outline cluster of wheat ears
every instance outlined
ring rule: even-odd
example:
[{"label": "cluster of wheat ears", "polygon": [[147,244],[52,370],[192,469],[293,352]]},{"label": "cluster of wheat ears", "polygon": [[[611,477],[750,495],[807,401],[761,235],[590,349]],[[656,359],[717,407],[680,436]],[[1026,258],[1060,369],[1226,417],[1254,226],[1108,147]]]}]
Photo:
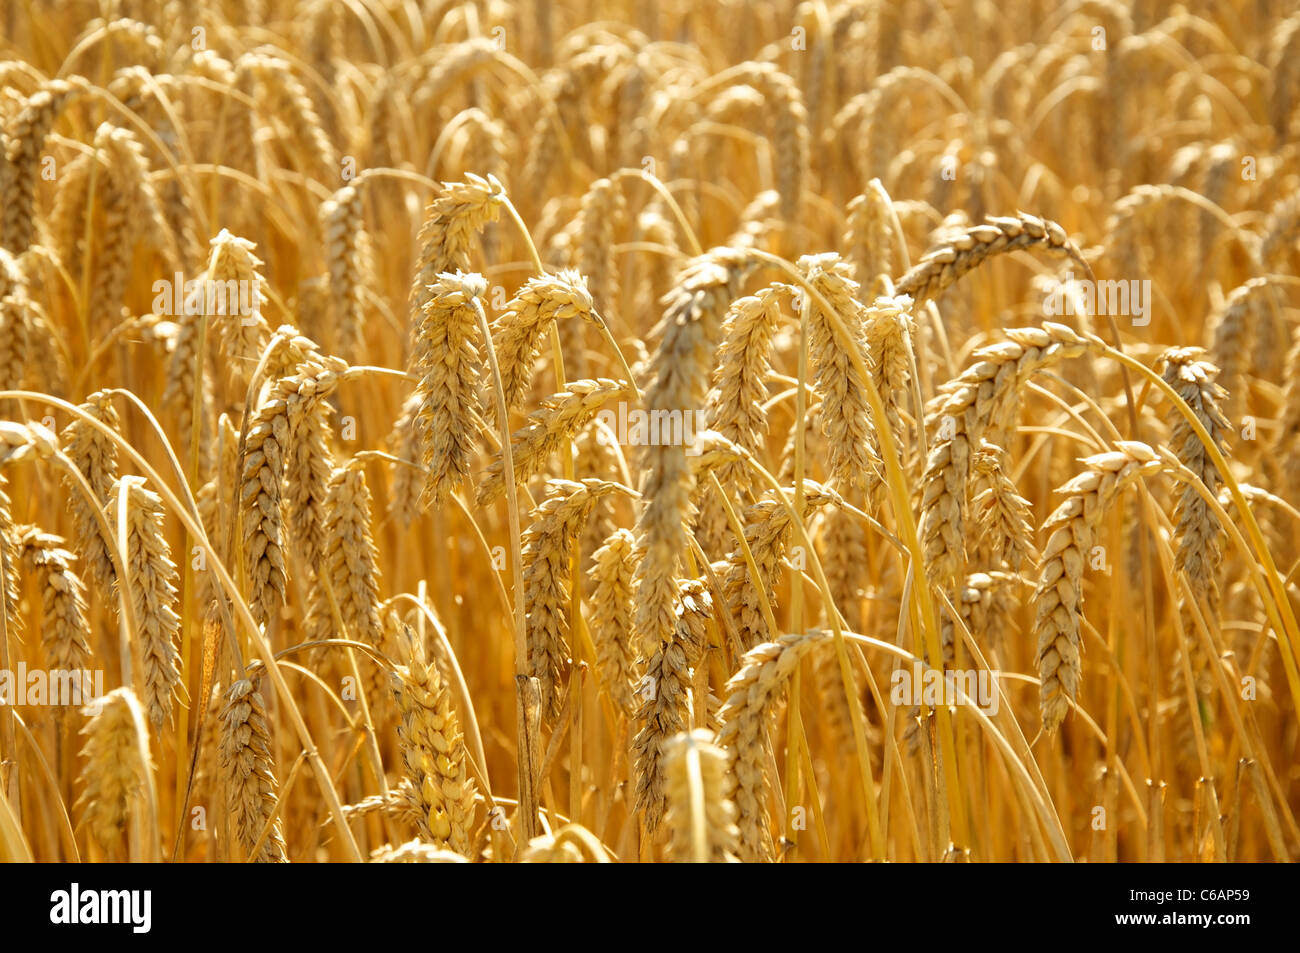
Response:
[{"label": "cluster of wheat ears", "polygon": [[[0,859],[226,861],[1254,861],[1299,857],[1300,316],[1300,15],[1294,3],[1047,0],[760,0],[722,3],[531,0],[33,0],[5,5],[0,32]],[[57,703],[58,672],[101,677],[103,695]],[[897,695],[911,676],[952,693]]]}]

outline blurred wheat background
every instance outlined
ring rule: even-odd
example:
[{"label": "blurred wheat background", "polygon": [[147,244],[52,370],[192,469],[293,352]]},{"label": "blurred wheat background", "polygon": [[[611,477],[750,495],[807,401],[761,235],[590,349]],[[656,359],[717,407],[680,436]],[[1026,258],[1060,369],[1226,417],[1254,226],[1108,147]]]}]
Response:
[{"label": "blurred wheat background", "polygon": [[[1300,12],[1292,2],[762,0],[712,3],[533,0],[232,0],[201,3],[19,0],[5,5],[0,36],[0,569],[0,859],[56,861],[1263,861],[1296,859],[1300,452]],[[98,672],[104,697],[83,708],[28,693],[52,672]],[[901,697],[895,689],[926,668],[970,676],[965,696]]]}]

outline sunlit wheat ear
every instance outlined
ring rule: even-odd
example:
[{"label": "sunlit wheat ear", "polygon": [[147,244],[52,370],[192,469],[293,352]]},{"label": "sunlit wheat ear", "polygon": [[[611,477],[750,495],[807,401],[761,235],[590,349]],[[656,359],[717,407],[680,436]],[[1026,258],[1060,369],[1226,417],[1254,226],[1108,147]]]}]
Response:
[{"label": "sunlit wheat ear", "polygon": [[330,420],[334,410],[327,401],[337,387],[337,373],[328,371],[305,377],[287,399],[290,443],[285,458],[285,515],[294,552],[314,571],[319,570],[325,543],[325,523],[328,512],[326,500],[328,484],[334,465],[334,435]]},{"label": "sunlit wheat ear", "polygon": [[122,860],[121,842],[129,821],[135,817],[138,824],[138,805],[150,781],[153,765],[147,760],[150,747],[147,723],[139,701],[129,687],[121,687],[98,699],[84,710],[88,720],[82,732],[87,738],[81,753],[84,762],[80,777],[82,791],[76,805],[80,820],[99,849],[111,860]]},{"label": "sunlit wheat ear", "polygon": [[[766,593],[770,605],[775,605],[775,588],[793,529],[790,511],[780,502],[769,495],[748,509],[744,514],[745,538],[758,570],[759,578],[755,580],[742,550],[738,548],[728,555],[726,574],[723,579],[724,598],[731,612],[742,650],[747,650],[777,634],[769,632],[762,609],[762,593]],[[832,491],[808,479],[805,486],[803,519],[813,510],[829,503],[839,504],[841,498]],[[810,554],[802,554],[805,562]]]},{"label": "sunlit wheat ear", "polygon": [[867,532],[857,515],[837,506],[822,516],[819,550],[833,602],[852,630],[861,631],[861,598],[868,565]]},{"label": "sunlit wheat ear", "polygon": [[234,682],[224,695],[224,705],[220,714],[219,769],[225,785],[227,809],[232,821],[233,832],[243,854],[250,861],[262,863],[279,863],[287,861],[281,822],[277,817],[259,848],[257,843],[276,809],[277,788],[271,751],[271,736],[264,697],[256,684],[261,675],[260,662],[246,677]]},{"label": "sunlit wheat ear", "polygon": [[526,611],[527,673],[540,681],[543,710],[552,717],[558,714],[569,660],[568,654],[570,557],[573,543],[593,503],[602,496],[619,490],[618,484],[597,480],[571,481],[550,479],[546,486],[545,496],[534,511],[531,522],[523,534],[524,596]]},{"label": "sunlit wheat ear", "polygon": [[776,157],[775,168],[777,190],[781,196],[780,213],[787,223],[797,219],[808,177],[810,149],[808,115],[801,92],[792,78],[769,63],[749,62],[742,65],[739,81],[748,83],[761,91],[767,102],[765,113],[769,118],[772,147]]},{"label": "sunlit wheat ear", "polygon": [[451,703],[451,693],[435,666],[424,662],[421,654],[416,650],[408,665],[399,667],[391,679],[400,716],[398,734],[405,771],[418,801],[420,836],[437,848],[448,848],[465,856],[470,856],[476,786],[469,774],[466,753],[458,716]]},{"label": "sunlit wheat ear", "polygon": [[49,669],[71,672],[89,670],[92,650],[87,640],[90,631],[86,618],[85,586],[72,567],[75,557],[64,548],[64,540],[60,537],[42,532],[35,526],[25,526],[18,534],[18,546],[25,570],[35,577],[41,594],[43,619],[40,635],[43,652]]},{"label": "sunlit wheat ear", "polygon": [[21,390],[30,360],[31,345],[35,336],[32,318],[34,308],[26,287],[26,280],[15,259],[0,248],[0,388]]},{"label": "sunlit wheat ear", "polygon": [[868,357],[868,366],[874,383],[880,394],[896,445],[906,447],[902,409],[910,383],[916,327],[911,315],[913,301],[906,296],[882,297],[876,298],[863,312],[864,339]]},{"label": "sunlit wheat ear", "polygon": [[246,437],[239,493],[242,545],[249,585],[249,610],[258,622],[265,625],[273,618],[286,596],[286,572],[281,480],[284,456],[289,440],[289,428],[286,396],[278,392],[264,402],[252,417]]},{"label": "sunlit wheat ear", "polygon": [[663,742],[663,766],[666,782],[666,825],[670,833],[669,855],[674,861],[693,862],[727,862],[736,860],[739,832],[736,823],[736,806],[728,797],[731,780],[730,754],[715,743],[710,731],[696,730],[675,735]]},{"label": "sunlit wheat ear", "polygon": [[[269,339],[269,327],[261,309],[267,301],[266,283],[260,271],[262,261],[253,253],[255,246],[251,241],[235,236],[224,229],[212,240],[207,273],[213,283],[211,299],[203,304],[208,310],[209,331],[214,333],[227,367],[238,393],[242,395]],[[225,292],[219,301],[215,291],[219,288]],[[232,301],[231,288],[237,289],[237,297]]]},{"label": "sunlit wheat ear", "polygon": [[884,480],[867,398],[867,385],[849,356],[855,351],[865,362],[868,358],[863,326],[864,308],[855,298],[859,289],[851,274],[851,268],[833,253],[800,258],[799,265],[810,285],[820,293],[834,309],[847,334],[845,338],[835,331],[832,319],[815,299],[805,301],[814,386],[821,399],[821,417],[829,454],[828,467],[831,480],[842,489],[856,488],[877,496]]},{"label": "sunlit wheat ear", "polygon": [[613,324],[618,324],[619,272],[615,255],[615,236],[622,229],[626,215],[626,203],[618,189],[609,179],[600,179],[593,183],[583,197],[578,223],[579,243],[577,261],[577,269],[586,279],[586,284],[595,307],[606,321]]},{"label": "sunlit wheat ear", "polygon": [[942,387],[938,406],[929,425],[934,433],[923,476],[920,528],[928,578],[933,582],[957,576],[965,560],[964,520],[967,514],[971,457],[993,422],[1002,419],[1018,398],[1018,391],[1033,374],[1068,359],[1082,356],[1098,345],[1095,339],[1084,338],[1067,326],[1048,323],[1039,328],[1012,329],[1005,332],[1009,339],[977,350],[963,373]]},{"label": "sunlit wheat ear", "polygon": [[[557,451],[566,449],[573,438],[610,402],[630,396],[630,391],[625,382],[607,379],[573,381],[564,390],[545,399],[538,409],[529,414],[527,425],[512,435],[513,472],[516,481],[522,484],[544,469],[549,458]],[[477,491],[477,502],[481,505],[489,504],[505,490],[502,458],[499,453],[485,472]]]},{"label": "sunlit wheat ear", "polygon": [[614,532],[594,554],[589,591],[589,626],[596,651],[600,680],[610,698],[624,715],[631,716],[634,705],[633,693],[636,657],[632,645],[633,578],[635,571],[634,539],[630,531],[619,529]]},{"label": "sunlit wheat ear", "polygon": [[1220,370],[1219,378],[1227,391],[1222,408],[1226,416],[1234,416],[1244,404],[1247,371],[1259,372],[1250,366],[1252,350],[1258,339],[1261,325],[1272,320],[1269,311],[1272,283],[1266,278],[1252,278],[1233,290],[1211,320],[1211,336],[1210,358]]},{"label": "sunlit wheat ear", "polygon": [[732,754],[732,788],[728,793],[738,809],[739,857],[742,861],[755,862],[771,859],[772,841],[766,814],[766,780],[764,771],[766,722],[782,688],[807,654],[820,642],[830,638],[830,633],[817,631],[804,634],[792,633],[754,647],[744,655],[739,669],[726,686],[726,701],[719,715],[722,725],[716,742]]},{"label": "sunlit wheat ear", "polygon": [[125,567],[135,620],[141,641],[140,652],[143,663],[144,702],[150,722],[157,727],[163,725],[171,717],[175,693],[180,685],[178,642],[180,620],[178,615],[177,572],[163,529],[163,505],[160,496],[145,488],[143,478],[124,475],[109,491],[104,514],[111,525],[117,527],[123,496],[126,518]]},{"label": "sunlit wheat ear", "polygon": [[[501,183],[491,176],[484,178],[468,174],[463,182],[443,183],[442,190],[428,207],[419,237],[421,248],[418,267],[409,297],[412,332],[420,326],[430,297],[429,286],[434,284],[440,274],[469,270],[471,248],[476,236],[486,225],[499,217],[504,193]],[[418,343],[412,348],[418,353],[420,349]]]},{"label": "sunlit wheat ear", "polygon": [[354,361],[359,357],[364,341],[364,299],[363,250],[360,244],[364,225],[360,190],[355,184],[349,184],[338,190],[322,204],[320,214],[328,269],[332,312],[332,333],[326,340],[333,343],[332,349],[346,359]]},{"label": "sunlit wheat ear", "polygon": [[[251,417],[245,443],[238,503],[242,528],[243,553],[249,584],[249,607],[255,619],[263,625],[275,617],[286,596],[285,524],[284,511],[287,479],[292,481],[286,491],[293,497],[290,507],[295,516],[296,534],[313,553],[319,553],[323,515],[317,501],[323,502],[330,464],[313,464],[310,457],[320,446],[311,439],[312,417],[338,386],[338,378],[347,365],[335,358],[325,358],[322,364],[302,364],[298,374],[278,380]],[[305,487],[309,479],[316,489]]]},{"label": "sunlit wheat ear", "polygon": [[883,286],[882,278],[893,274],[896,256],[894,233],[889,223],[891,211],[880,190],[871,187],[848,204],[848,232],[846,239],[850,259],[855,269],[855,277],[868,294],[879,294]]},{"label": "sunlit wheat ear", "polygon": [[294,74],[286,60],[265,52],[255,51],[241,57],[238,63],[238,73],[248,73],[256,82],[256,97],[259,111],[268,120],[278,121],[288,130],[291,153],[301,157],[305,172],[323,181],[336,180],[340,168],[337,155],[305,86]]},{"label": "sunlit wheat ear", "polygon": [[481,422],[481,349],[484,345],[475,300],[484,294],[487,286],[481,275],[441,274],[429,287],[430,293],[416,337],[415,370],[422,375],[416,392],[421,400],[413,420],[421,459],[426,471],[422,500],[427,504],[440,505],[448,495],[467,480]]},{"label": "sunlit wheat ear", "polygon": [[1069,711],[1069,700],[1076,698],[1081,678],[1081,624],[1083,574],[1090,560],[1096,532],[1106,511],[1123,489],[1143,477],[1159,471],[1163,466],[1157,454],[1147,445],[1130,441],[1116,442],[1116,449],[1082,459],[1085,470],[1057,490],[1067,498],[1043,524],[1042,530],[1050,534],[1041,556],[1039,580],[1034,596],[1036,614],[1034,626],[1043,726],[1049,733],[1057,729]]},{"label": "sunlit wheat ear", "polygon": [[[544,274],[531,277],[497,318],[493,328],[494,343],[500,365],[507,409],[512,411],[519,405],[531,380],[533,369],[543,337],[554,323],[571,319],[594,320],[594,303],[585,280],[576,271],[565,270],[554,274]],[[495,401],[488,404],[488,418],[496,422]]]},{"label": "sunlit wheat ear", "polygon": [[[742,297],[731,303],[724,318],[713,377],[713,387],[707,397],[707,418],[710,427],[751,453],[759,453],[766,435],[767,421],[763,406],[768,396],[766,380],[770,373],[773,339],[780,317],[779,301],[787,289],[780,286],[770,286],[751,296]],[[720,479],[724,486],[731,486],[733,480],[743,480],[747,487],[751,478],[739,467],[735,473],[728,471],[726,480]]]},{"label": "sunlit wheat ear", "polygon": [[[118,451],[116,443],[92,424],[77,418],[67,425],[60,436],[61,448],[85,478],[97,500],[103,504],[118,475]],[[91,581],[101,588],[106,588],[113,583],[115,574],[111,555],[89,503],[66,476],[64,486],[73,520],[76,547],[82,555]],[[121,423],[109,396],[103,392],[91,393],[79,409],[119,434]]]},{"label": "sunlit wheat ear", "polygon": [[1294,193],[1279,200],[1271,209],[1265,221],[1258,248],[1259,261],[1263,267],[1270,267],[1293,246],[1296,235],[1300,230],[1300,193]]},{"label": "sunlit wheat ear", "polygon": [[418,514],[420,497],[422,489],[422,472],[416,468],[422,466],[422,454],[420,444],[421,433],[415,422],[423,401],[423,395],[417,387],[404,402],[401,413],[388,438],[389,449],[401,459],[415,465],[400,464],[393,466],[388,512],[404,527],[409,527]]},{"label": "sunlit wheat ear", "polygon": [[1024,248],[1041,247],[1050,252],[1068,257],[1086,276],[1092,271],[1062,227],[1054,222],[1024,213],[1012,217],[991,217],[983,224],[971,227],[927,252],[919,262],[896,282],[896,294],[912,296],[918,302],[935,297],[990,257]]},{"label": "sunlit wheat ear", "polygon": [[[654,377],[643,397],[646,411],[700,413],[707,392],[710,355],[724,312],[743,273],[743,258],[731,249],[719,248],[690,260],[678,275],[672,288],[664,298],[665,309],[657,331],[660,341],[653,363]],[[645,472],[641,489],[645,501],[636,529],[638,551],[642,554],[637,577],[637,605],[634,624],[638,645],[654,646],[668,638],[674,626],[678,565],[688,547],[688,528],[695,517],[692,497],[694,486],[685,446],[659,445],[645,447],[642,464]]]},{"label": "sunlit wheat ear", "polygon": [[207,369],[196,379],[201,344],[209,359],[217,339],[213,322],[209,321],[204,341],[200,341],[203,318],[202,314],[183,314],[175,316],[177,327],[173,349],[168,356],[164,373],[165,382],[162,402],[176,424],[176,449],[179,457],[188,470],[191,447],[194,443],[196,384],[202,388],[198,393],[198,432],[199,474],[201,479],[210,472],[212,464],[211,422],[215,413],[211,379]]},{"label": "sunlit wheat ear", "polygon": [[48,82],[25,101],[21,110],[8,121],[5,140],[5,162],[0,168],[0,180],[6,200],[0,215],[0,245],[16,255],[27,249],[36,233],[37,222],[34,212],[35,194],[46,137],[66,104],[88,85],[80,77],[69,79],[55,79]]},{"label": "sunlit wheat ear", "polygon": [[[1221,560],[1220,541],[1222,530],[1209,505],[1191,485],[1182,489],[1174,509],[1176,547],[1175,566],[1186,573],[1194,592],[1205,599],[1211,616],[1217,615],[1219,598],[1218,567]],[[1232,432],[1232,426],[1220,407],[1229,395],[1215,380],[1219,369],[1204,359],[1205,353],[1201,348],[1175,348],[1165,352],[1163,376],[1206,428],[1221,453],[1227,454],[1226,436]],[[1198,476],[1211,493],[1217,495],[1222,477],[1201,441],[1183,415],[1171,407],[1167,415],[1171,433],[1170,444],[1180,462]]]},{"label": "sunlit wheat ear", "polygon": [[637,687],[639,706],[635,717],[639,727],[633,742],[636,780],[636,808],[642,811],[646,829],[652,832],[657,829],[667,805],[662,746],[665,740],[688,728],[690,720],[690,692],[693,667],[700,661],[707,639],[705,624],[714,610],[707,588],[696,580],[681,582],[675,610],[674,626],[669,636],[651,649],[644,667],[644,675]]},{"label": "sunlit wheat ear", "polygon": [[384,632],[379,605],[379,554],[371,531],[371,498],[361,465],[354,461],[346,466],[335,469],[330,477],[325,505],[324,545],[317,571],[318,576],[329,584],[348,638],[378,647],[382,644]]},{"label": "sunlit wheat ear", "polygon": [[985,487],[978,491],[972,501],[974,519],[990,555],[992,569],[1005,564],[1011,571],[1018,571],[1027,558],[1032,562],[1036,555],[1032,546],[1032,512],[1029,502],[1019,494],[1004,465],[1005,451],[995,445],[981,440],[980,449],[972,456],[971,471],[978,485],[982,483]]}]

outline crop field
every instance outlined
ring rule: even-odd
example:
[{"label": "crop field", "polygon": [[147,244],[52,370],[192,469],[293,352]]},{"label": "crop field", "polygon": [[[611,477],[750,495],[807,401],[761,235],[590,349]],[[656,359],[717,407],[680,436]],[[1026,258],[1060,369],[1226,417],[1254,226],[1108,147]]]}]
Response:
[{"label": "crop field", "polygon": [[1300,9],[1293,0],[1063,0],[665,0],[9,0],[0,11],[0,860],[58,862],[1262,862],[1300,860]]}]

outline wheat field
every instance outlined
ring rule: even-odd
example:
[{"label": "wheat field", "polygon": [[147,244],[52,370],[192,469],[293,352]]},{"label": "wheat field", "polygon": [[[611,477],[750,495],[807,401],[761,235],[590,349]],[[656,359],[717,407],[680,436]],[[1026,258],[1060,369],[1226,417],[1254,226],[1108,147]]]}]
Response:
[{"label": "wheat field", "polygon": [[1300,271],[1300,6],[1287,2],[765,0],[650,4],[605,0],[21,0],[0,13],[0,859],[72,862],[1233,862],[1300,858]]}]

